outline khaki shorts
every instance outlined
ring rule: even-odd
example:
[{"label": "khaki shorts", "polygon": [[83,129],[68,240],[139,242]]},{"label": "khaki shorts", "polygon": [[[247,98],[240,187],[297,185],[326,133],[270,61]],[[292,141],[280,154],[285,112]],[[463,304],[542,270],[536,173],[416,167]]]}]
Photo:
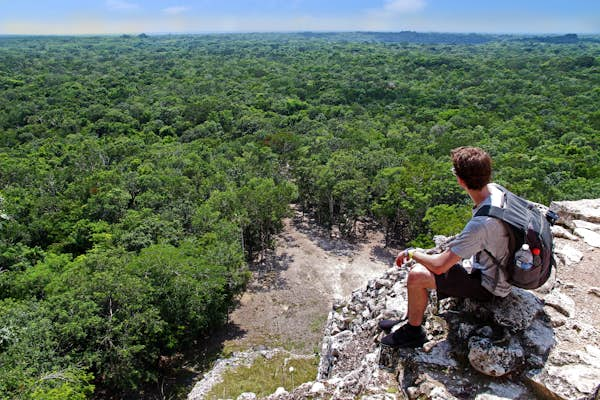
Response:
[{"label": "khaki shorts", "polygon": [[461,264],[454,264],[446,273],[439,275],[435,275],[436,289],[439,300],[448,297],[470,298],[482,301],[487,301],[492,300],[495,296],[481,285],[481,271],[474,268],[470,274]]}]

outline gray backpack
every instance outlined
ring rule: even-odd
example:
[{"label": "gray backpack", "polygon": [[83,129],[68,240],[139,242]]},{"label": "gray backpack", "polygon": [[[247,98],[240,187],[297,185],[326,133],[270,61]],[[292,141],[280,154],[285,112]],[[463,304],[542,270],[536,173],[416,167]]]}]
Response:
[{"label": "gray backpack", "polygon": [[[526,289],[536,289],[543,285],[549,278],[553,267],[557,267],[553,254],[553,239],[551,227],[559,217],[553,212],[543,208],[516,195],[500,185],[496,185],[504,194],[501,206],[484,205],[476,212],[475,216],[489,216],[503,221],[509,228],[509,249],[510,255],[508,265],[502,265],[489,251],[485,250],[497,266],[505,272],[509,283],[515,286]],[[526,270],[519,268],[515,263],[515,254],[526,242],[534,254],[532,267]]]}]

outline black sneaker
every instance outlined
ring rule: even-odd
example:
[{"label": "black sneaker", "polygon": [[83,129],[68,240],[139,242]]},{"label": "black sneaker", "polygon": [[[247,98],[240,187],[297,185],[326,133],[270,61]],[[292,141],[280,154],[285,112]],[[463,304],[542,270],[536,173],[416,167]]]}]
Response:
[{"label": "black sneaker", "polygon": [[414,348],[422,346],[427,340],[425,330],[421,326],[417,327],[413,327],[406,323],[394,332],[385,336],[381,340],[381,344],[383,344],[392,347],[397,347]]},{"label": "black sneaker", "polygon": [[379,321],[378,326],[380,329],[388,333],[389,333],[394,326],[401,322],[400,320],[393,320],[386,319]]}]

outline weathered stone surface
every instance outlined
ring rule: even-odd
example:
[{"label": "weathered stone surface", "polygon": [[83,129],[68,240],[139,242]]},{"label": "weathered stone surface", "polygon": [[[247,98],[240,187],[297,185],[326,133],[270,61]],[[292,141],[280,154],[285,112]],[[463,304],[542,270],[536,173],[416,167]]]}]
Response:
[{"label": "weathered stone surface", "polygon": [[331,338],[331,354],[335,357],[339,357],[343,352],[345,348],[348,344],[353,335],[351,331],[344,331],[339,333]]},{"label": "weathered stone surface", "polygon": [[574,231],[575,235],[582,237],[585,242],[589,245],[593,247],[600,248],[600,234],[591,230],[583,228],[576,228]]},{"label": "weathered stone surface", "polygon": [[395,318],[400,318],[406,314],[407,308],[407,303],[404,298],[400,296],[394,297],[387,297],[385,301],[385,311],[392,311]]},{"label": "weathered stone surface", "polygon": [[528,398],[528,394],[524,387],[513,383],[507,382],[502,384],[494,382],[491,382],[489,386],[485,389],[485,393],[480,393],[475,396],[474,400],[507,400],[524,399]]},{"label": "weathered stone surface", "polygon": [[390,393],[382,393],[384,394],[380,394],[366,395],[361,397],[360,400],[396,400],[396,396],[394,394]]},{"label": "weathered stone surface", "polygon": [[600,233],[600,223],[593,223],[588,221],[578,220],[573,220],[572,222],[574,227],[577,228],[582,228],[590,230],[595,232]]},{"label": "weathered stone surface", "polygon": [[563,238],[569,240],[575,241],[579,240],[579,238],[568,230],[561,226],[557,225],[556,225],[551,228],[553,236],[556,237]]},{"label": "weathered stone surface", "polygon": [[574,300],[565,294],[557,290],[556,290],[544,297],[545,304],[554,308],[558,311],[564,315],[568,317],[573,317],[575,314],[575,304]]},{"label": "weathered stone surface", "polygon": [[379,347],[379,358],[378,363],[380,368],[388,371],[393,372],[397,368],[400,354],[395,348],[385,345],[381,344]]},{"label": "weathered stone surface", "polygon": [[570,267],[580,262],[583,257],[583,253],[572,246],[567,244],[562,247],[556,249],[554,253],[558,260],[567,266]]},{"label": "weathered stone surface", "polygon": [[536,354],[543,356],[547,356],[556,343],[555,335],[551,326],[541,320],[537,319],[523,332],[523,344],[528,347],[532,348]]},{"label": "weathered stone surface", "polygon": [[568,201],[562,201],[552,202],[549,208],[560,215],[561,219],[568,221],[579,220],[584,220],[589,222],[598,223],[600,222],[600,199],[592,199],[588,200]]},{"label": "weathered stone surface", "polygon": [[448,340],[443,340],[433,346],[429,352],[419,352],[415,357],[415,361],[419,363],[433,365],[441,367],[457,367],[458,363],[455,358],[453,352],[452,346]]},{"label": "weathered stone surface", "polygon": [[429,400],[458,400],[455,396],[450,393],[444,384],[425,374],[418,379],[419,386],[410,387],[407,391],[410,399],[413,400],[425,398]]},{"label": "weathered stone surface", "polygon": [[[550,275],[547,281],[540,287],[536,289],[532,290],[532,292],[536,294],[538,296],[547,294],[554,290],[557,285],[557,268],[552,268]],[[557,259],[557,263],[559,262]]]},{"label": "weathered stone surface", "polygon": [[531,323],[536,316],[540,314],[543,309],[543,304],[540,299],[530,292],[522,289],[513,287],[510,294],[504,298],[495,301],[490,304],[485,303],[487,308],[492,312],[494,321],[498,324],[507,328],[514,332],[526,329]]},{"label": "weathered stone surface", "polygon": [[414,400],[420,399],[451,400],[458,399],[449,392],[444,383],[431,374],[427,373],[422,373],[415,381],[415,386],[408,387],[406,391],[409,399]]},{"label": "weathered stone surface", "polygon": [[476,325],[465,322],[461,322],[458,327],[457,332],[457,337],[462,340],[465,341],[469,338],[476,329],[477,327]]},{"label": "weathered stone surface", "polygon": [[507,345],[501,345],[495,344],[490,338],[471,337],[468,344],[469,350],[468,358],[471,365],[478,371],[486,375],[497,377],[503,376],[514,371],[523,363],[524,351],[520,344],[512,338]]},{"label": "weathered stone surface", "polygon": [[315,393],[315,394],[324,392],[326,389],[325,385],[321,382],[316,382],[311,386],[310,393]]},{"label": "weathered stone surface", "polygon": [[257,399],[257,395],[255,393],[249,392],[244,392],[238,396],[236,400],[253,400]]},{"label": "weathered stone surface", "polygon": [[405,284],[403,281],[398,281],[396,282],[395,282],[391,289],[391,293],[395,294],[397,296],[405,298],[406,289]]},{"label": "weathered stone surface", "polygon": [[600,349],[594,346],[586,346],[585,351],[567,352],[558,352],[551,357],[549,363],[541,369],[530,371],[526,376],[527,381],[539,392],[549,398],[570,399],[589,399],[597,391],[600,384]]}]

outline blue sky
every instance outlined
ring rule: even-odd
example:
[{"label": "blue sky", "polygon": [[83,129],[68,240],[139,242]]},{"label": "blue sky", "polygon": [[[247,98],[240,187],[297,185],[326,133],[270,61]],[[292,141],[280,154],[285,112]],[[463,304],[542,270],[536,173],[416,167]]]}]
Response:
[{"label": "blue sky", "polygon": [[245,32],[298,31],[392,31],[411,30],[427,32],[537,33],[600,33],[600,0],[361,0],[148,0],[69,0],[65,1],[29,0],[0,0],[0,34],[84,34],[113,33]]}]

